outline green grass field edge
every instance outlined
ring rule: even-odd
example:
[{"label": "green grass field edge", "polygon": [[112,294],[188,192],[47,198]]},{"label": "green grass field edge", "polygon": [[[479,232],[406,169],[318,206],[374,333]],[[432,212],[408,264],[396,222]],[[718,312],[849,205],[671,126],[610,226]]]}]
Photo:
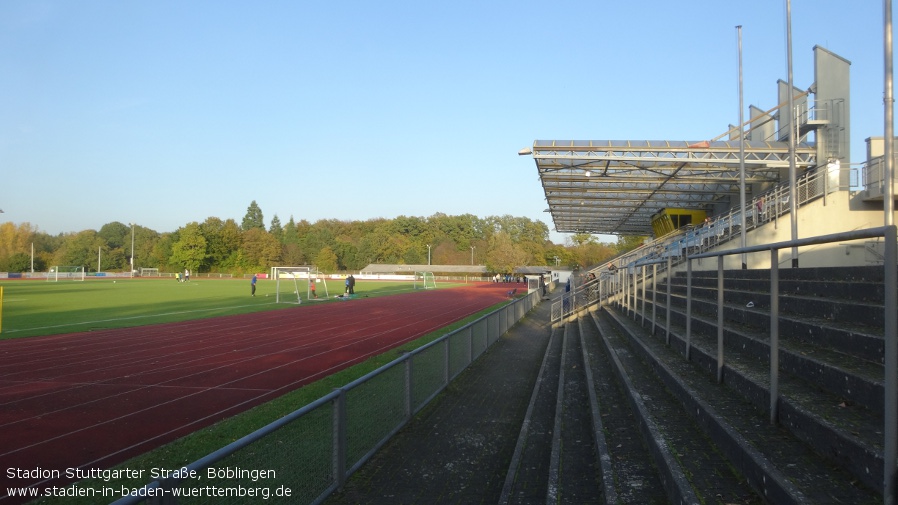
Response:
[{"label": "green grass field edge", "polygon": [[[319,299],[311,300],[302,292],[302,304],[285,302],[275,303],[275,285],[272,280],[260,281],[257,297],[249,297],[249,283],[242,280],[201,278],[185,283],[176,283],[168,279],[98,279],[81,282],[70,281],[54,283],[43,281],[19,280],[0,282],[0,340],[5,340],[135,327],[296,308],[346,301],[336,297],[344,292],[334,281],[327,282],[331,289],[328,297],[319,287]],[[355,298],[369,298],[415,292],[412,282],[373,280],[360,283]],[[465,286],[462,282],[440,282],[437,289]],[[280,294],[285,297],[295,296],[288,282]]]}]

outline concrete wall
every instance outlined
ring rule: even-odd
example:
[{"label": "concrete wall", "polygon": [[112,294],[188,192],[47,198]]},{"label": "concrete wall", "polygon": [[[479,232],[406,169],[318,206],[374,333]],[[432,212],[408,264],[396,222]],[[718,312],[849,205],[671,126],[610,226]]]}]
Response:
[{"label": "concrete wall", "polygon": [[[798,209],[798,238],[804,238],[883,226],[884,220],[882,204],[864,202],[857,191],[837,191],[809,203]],[[865,240],[804,247],[798,250],[799,267],[860,266],[881,265],[882,261],[878,254],[882,252],[882,240]],[[789,214],[773,220],[748,233],[746,239],[747,245],[767,244],[791,240],[791,225]],[[746,260],[749,269],[770,268],[770,252],[748,254]],[[693,261],[693,270],[717,269],[716,258]],[[737,269],[741,267],[742,255],[732,255],[725,258],[724,269]],[[779,264],[780,268],[791,268],[791,249],[780,251]],[[716,251],[735,249],[739,247],[739,239],[711,250]]]}]

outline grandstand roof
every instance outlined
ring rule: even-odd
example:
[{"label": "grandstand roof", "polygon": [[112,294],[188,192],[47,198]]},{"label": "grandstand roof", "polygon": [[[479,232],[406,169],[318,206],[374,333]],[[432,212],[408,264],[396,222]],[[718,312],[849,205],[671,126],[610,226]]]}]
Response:
[{"label": "grandstand roof", "polygon": [[[664,208],[709,209],[718,200],[739,194],[741,147],[739,141],[682,141],[536,140],[531,149],[524,149],[519,154],[532,156],[536,164],[548,205],[556,231],[566,233],[612,234],[624,235],[651,235],[651,217]],[[776,183],[789,165],[789,142],[746,141],[744,163],[747,189],[752,183]],[[796,147],[796,167],[802,170],[816,165],[816,149],[813,144],[799,143]]]}]

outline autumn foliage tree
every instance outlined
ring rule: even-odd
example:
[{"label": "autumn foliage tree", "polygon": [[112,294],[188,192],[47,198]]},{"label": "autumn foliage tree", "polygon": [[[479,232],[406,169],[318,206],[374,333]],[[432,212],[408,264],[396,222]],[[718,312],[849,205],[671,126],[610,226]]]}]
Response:
[{"label": "autumn foliage tree", "polygon": [[171,272],[187,268],[194,272],[221,272],[239,274],[267,271],[271,266],[316,265],[320,270],[333,273],[360,270],[370,263],[425,264],[429,261],[434,265],[485,265],[490,272],[512,273],[516,267],[544,265],[574,267],[587,267],[600,263],[623,248],[643,239],[623,239],[617,244],[602,244],[592,235],[578,235],[567,244],[555,244],[550,241],[548,227],[542,222],[510,215],[479,217],[469,214],[457,215],[435,214],[429,217],[403,216],[355,221],[324,219],[313,222],[291,216],[285,224],[275,215],[266,229],[262,210],[253,200],[240,224],[233,218],[210,217],[201,223],[191,222],[171,232],[159,232],[142,226],[113,221],[101,227],[99,231],[84,230],[52,236],[29,224],[0,223],[0,271],[28,271],[33,257],[36,271],[45,271],[48,265],[82,265],[88,270],[125,271],[129,268],[133,233],[135,268],[152,267]]}]

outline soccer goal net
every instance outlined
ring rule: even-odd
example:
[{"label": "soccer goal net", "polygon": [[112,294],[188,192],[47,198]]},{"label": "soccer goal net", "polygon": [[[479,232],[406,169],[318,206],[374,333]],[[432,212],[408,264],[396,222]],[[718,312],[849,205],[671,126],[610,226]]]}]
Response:
[{"label": "soccer goal net", "polygon": [[159,268],[147,268],[141,267],[139,270],[139,277],[159,277]]},{"label": "soccer goal net", "polygon": [[272,277],[276,282],[276,287],[275,291],[276,303],[293,303],[298,304],[302,302],[302,296],[309,300],[310,285],[309,285],[313,268],[308,266],[294,267],[282,267],[272,267],[271,272]]},{"label": "soccer goal net", "polygon": [[47,278],[47,281],[52,282],[56,282],[61,279],[66,280],[70,280],[83,281],[85,278],[84,266],[55,266],[50,268]]},{"label": "soccer goal net", "polygon": [[414,277],[414,289],[436,289],[434,274],[431,272],[415,272]]}]

